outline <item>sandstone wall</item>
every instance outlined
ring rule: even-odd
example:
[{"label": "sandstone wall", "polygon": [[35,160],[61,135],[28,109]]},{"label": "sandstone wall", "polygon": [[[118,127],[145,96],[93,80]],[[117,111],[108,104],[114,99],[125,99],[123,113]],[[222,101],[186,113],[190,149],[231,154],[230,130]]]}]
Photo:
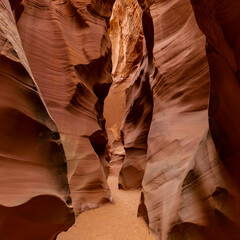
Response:
[{"label": "sandstone wall", "polygon": [[[0,104],[0,176],[0,187],[1,191],[0,198],[0,239],[9,240],[17,239],[22,240],[34,239],[39,240],[45,239],[54,240],[59,232],[66,230],[74,223],[74,215],[67,177],[67,169],[65,156],[59,133],[56,125],[49,113],[44,102],[29,65],[27,58],[23,49],[9,1],[4,0],[0,2],[0,83],[1,87]],[[15,3],[11,1],[13,8]]]},{"label": "sandstone wall", "polygon": [[[139,215],[143,216],[145,220],[158,239],[238,239],[239,233],[239,221],[237,217],[239,210],[239,191],[238,156],[239,138],[237,122],[239,117],[238,82],[239,64],[238,57],[239,47],[237,26],[239,26],[239,4],[235,1],[192,1],[194,12],[190,1],[163,1],[139,1],[143,12],[143,27],[148,58],[145,71],[149,73],[151,87],[153,94],[153,108],[152,119],[147,141],[147,162],[145,174],[142,183],[143,188],[139,210]],[[134,81],[141,77],[139,67],[132,69]],[[130,184],[133,182],[134,176],[130,174],[124,181]],[[127,129],[132,132],[137,131],[137,126],[126,125]],[[129,105],[134,104],[134,98],[126,98]],[[128,141],[136,146],[134,137]],[[206,36],[207,36],[207,58],[205,51]],[[141,88],[136,88],[133,93],[137,92]]]},{"label": "sandstone wall", "polygon": [[34,77],[39,87],[47,107],[58,127],[66,156],[68,168],[68,178],[76,216],[84,210],[97,207],[112,201],[110,191],[106,179],[108,171],[108,163],[106,159],[105,150],[107,140],[105,130],[105,121],[103,115],[103,103],[112,81],[111,74],[111,45],[108,35],[107,29],[112,7],[114,1],[100,1],[96,0],[80,1],[52,1],[24,0],[16,8],[15,12],[18,30]]},{"label": "sandstone wall", "polygon": [[112,57],[113,67],[112,69],[113,83],[105,102],[105,115],[107,120],[106,125],[109,139],[109,143],[111,155],[110,170],[113,174],[118,174],[119,171],[122,165],[125,154],[123,147],[121,132],[123,117],[124,119],[126,104],[126,95],[125,91],[129,84],[129,76],[130,78],[132,68],[140,62],[144,53],[144,45],[145,45],[142,26],[141,22],[142,16],[142,12],[137,0],[117,0],[114,5],[110,22],[109,34],[112,44]]}]

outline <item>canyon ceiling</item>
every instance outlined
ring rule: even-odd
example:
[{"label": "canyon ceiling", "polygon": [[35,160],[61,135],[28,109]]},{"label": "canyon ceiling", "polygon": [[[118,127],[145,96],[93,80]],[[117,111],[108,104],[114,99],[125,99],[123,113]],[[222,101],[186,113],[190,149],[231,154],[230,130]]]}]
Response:
[{"label": "canyon ceiling", "polygon": [[0,239],[7,240],[46,240],[54,240],[60,232],[68,230],[74,223],[76,216],[87,210],[114,203],[107,181],[108,174],[119,175],[119,189],[127,190],[141,189],[138,212],[139,217],[143,217],[151,232],[160,240],[213,240],[240,240],[240,44],[240,2],[235,0],[59,0],[0,0],[0,82],[1,86],[0,103],[0,191]]}]

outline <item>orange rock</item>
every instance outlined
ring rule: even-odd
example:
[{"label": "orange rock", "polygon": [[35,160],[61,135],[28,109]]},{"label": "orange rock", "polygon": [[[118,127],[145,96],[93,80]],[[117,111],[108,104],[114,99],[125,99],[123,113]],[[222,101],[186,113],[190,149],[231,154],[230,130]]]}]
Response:
[{"label": "orange rock", "polygon": [[23,10],[18,16],[17,25],[26,54],[34,77],[40,89],[47,107],[58,127],[66,156],[68,168],[68,177],[74,209],[76,215],[85,210],[97,207],[112,201],[110,192],[102,164],[107,171],[108,165],[104,156],[106,142],[96,151],[94,141],[98,139],[91,136],[101,131],[102,138],[106,138],[104,125],[105,121],[103,115],[103,103],[112,81],[111,74],[111,44],[106,30],[111,12],[113,1],[48,1],[26,0],[22,2]]},{"label": "orange rock", "polygon": [[0,219],[1,223],[0,232],[0,239],[7,240],[17,239],[22,240],[34,239],[39,240],[45,239],[50,240],[56,239],[57,234],[62,231],[66,231],[74,222],[74,216],[67,177],[67,169],[65,156],[59,133],[55,123],[51,117],[47,109],[31,71],[23,49],[9,2],[10,1],[4,0],[0,2],[0,83],[1,87],[0,104],[0,148],[1,162],[0,173],[1,177],[0,186],[1,191],[0,198]]},{"label": "orange rock", "polygon": [[[217,1],[192,1],[196,17],[201,30],[205,33],[208,39],[207,54],[210,70],[210,77],[204,48],[205,42],[205,37],[199,30],[194,18],[194,13],[189,1],[170,0],[172,1],[139,1],[143,11],[143,27],[148,55],[150,64],[153,55],[153,63],[150,69],[156,69],[154,74],[150,71],[154,77],[150,82],[152,87],[153,95],[153,115],[148,136],[147,163],[142,185],[143,187],[139,212],[145,220],[158,239],[238,239],[240,230],[239,219],[239,193],[238,154],[239,138],[238,129],[239,115],[238,46],[239,9],[240,4],[235,1],[223,1],[217,5]],[[209,132],[207,112],[209,107],[209,114],[210,132]],[[133,177],[129,176],[126,182],[131,183]],[[135,67],[136,79],[138,78],[138,69]],[[154,32],[151,29],[151,21],[152,17]],[[209,92],[210,90],[210,105],[208,106]],[[211,79],[211,92],[209,81]]]}]

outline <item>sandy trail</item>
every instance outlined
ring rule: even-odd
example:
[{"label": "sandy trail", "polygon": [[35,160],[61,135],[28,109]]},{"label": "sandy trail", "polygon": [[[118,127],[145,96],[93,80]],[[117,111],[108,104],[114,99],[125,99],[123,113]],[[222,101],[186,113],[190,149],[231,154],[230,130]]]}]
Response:
[{"label": "sandy trail", "polygon": [[65,233],[61,233],[57,239],[58,240],[156,240],[151,234],[150,236],[147,226],[142,218],[137,218],[137,210],[140,197],[140,191],[128,191],[128,192],[117,189],[118,179],[114,176],[109,176],[108,182],[112,192],[115,201],[115,205],[109,205],[96,209],[85,212],[79,216],[74,225]]}]

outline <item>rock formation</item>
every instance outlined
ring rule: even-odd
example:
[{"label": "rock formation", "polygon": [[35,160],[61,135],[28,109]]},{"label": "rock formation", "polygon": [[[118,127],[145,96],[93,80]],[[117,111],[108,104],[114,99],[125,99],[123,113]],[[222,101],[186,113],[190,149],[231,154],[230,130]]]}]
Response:
[{"label": "rock formation", "polygon": [[111,40],[112,44],[112,53],[113,67],[112,71],[113,79],[113,84],[118,85],[116,84],[127,80],[130,72],[134,66],[140,62],[143,55],[144,45],[144,39],[142,26],[141,22],[142,16],[142,12],[137,0],[116,0],[113,8],[112,15],[110,21],[109,36]]},{"label": "rock formation", "polygon": [[[238,187],[240,182],[238,171],[238,155],[240,139],[238,131],[239,113],[239,53],[239,35],[237,29],[240,20],[239,11],[240,4],[235,1],[192,1],[195,17],[190,1],[186,0],[182,1],[176,0],[166,1],[139,1],[142,11],[144,36],[146,41],[147,59],[143,58],[144,62],[133,68],[131,72],[130,88],[126,92],[126,109],[123,128],[124,146],[129,146],[132,152],[129,159],[127,154],[120,175],[120,183],[124,189],[140,186],[140,177],[137,185],[135,179],[135,173],[128,174],[124,166],[128,159],[132,160],[138,155],[134,150],[141,140],[140,129],[136,122],[143,120],[142,116],[136,112],[143,107],[141,101],[136,101],[136,96],[140,96],[141,88],[140,79],[144,79],[143,74],[148,74],[153,94],[153,115],[147,141],[147,161],[146,170],[142,184],[143,188],[139,210],[139,215],[143,216],[145,220],[158,239],[239,239],[239,207],[237,203],[239,199]],[[205,37],[198,28],[207,36],[207,58],[205,52]],[[145,122],[145,136],[147,135],[149,123]],[[141,159],[134,162],[144,166]],[[148,92],[145,87],[144,97],[148,97]],[[137,172],[141,174],[144,168]],[[130,113],[135,109],[135,114]],[[198,26],[195,20],[196,15]],[[209,75],[208,62],[210,69]]]},{"label": "rock formation", "polygon": [[[59,232],[66,230],[74,223],[74,215],[71,202],[69,187],[67,179],[67,169],[65,155],[58,130],[46,107],[35,81],[23,49],[12,12],[9,1],[3,0],[0,3],[0,82],[1,86],[0,105],[0,143],[1,166],[0,170],[1,176],[0,187],[1,191],[0,200],[0,219],[1,223],[0,232],[0,239],[7,240],[32,240],[33,238],[37,240],[54,240]],[[14,6],[13,1],[11,1],[13,8]]]},{"label": "rock formation", "polygon": [[[142,20],[142,11],[140,6],[136,0],[117,0],[114,5],[112,16],[110,22],[109,34],[112,42],[113,56],[112,54],[113,64],[113,84],[106,102],[106,109],[111,110],[112,116],[106,110],[106,115],[108,120],[107,124],[111,146],[112,158],[110,165],[115,169],[122,164],[122,155],[118,154],[123,152],[120,142],[124,140],[124,147],[126,152],[119,180],[121,188],[128,189],[135,189],[141,187],[141,183],[146,163],[146,146],[147,134],[149,129],[149,125],[151,121],[151,114],[152,104],[151,91],[149,83],[149,72],[145,70],[148,61],[146,57],[143,57],[146,53],[145,39],[143,37],[143,25],[139,24]],[[141,77],[137,79],[136,75],[141,73]],[[143,114],[143,116],[139,119],[135,117]],[[138,73],[135,73],[136,68],[138,68]],[[117,105],[117,109],[115,109],[114,105]],[[122,135],[124,139],[120,139]],[[115,137],[112,141],[111,137]],[[128,179],[127,183],[124,179]],[[113,100],[115,104],[112,104]]]},{"label": "rock formation", "polygon": [[[1,144],[0,151],[1,155],[0,210],[1,216],[0,239],[7,240],[19,239],[24,240],[41,239],[54,240],[59,232],[66,230],[74,223],[74,215],[113,201],[106,179],[109,173],[116,174],[120,171],[118,186],[124,190],[142,188],[138,214],[144,218],[150,229],[159,240],[213,240],[240,240],[240,176],[239,172],[240,142],[240,35],[238,29],[240,25],[240,1],[233,0],[117,0],[113,7],[114,0],[54,0],[1,0],[0,5],[0,78],[2,92],[0,99]],[[112,82],[113,75],[113,84],[106,103],[108,109],[104,111],[104,102]],[[109,117],[106,130],[104,113]],[[110,139],[108,143],[107,131]]]},{"label": "rock formation", "polygon": [[24,0],[16,8],[15,12],[18,30],[34,77],[40,89],[47,107],[58,127],[66,156],[68,168],[68,177],[74,209],[76,215],[85,210],[111,202],[111,194],[106,179],[108,168],[108,163],[105,158],[105,149],[107,141],[105,131],[103,113],[103,103],[112,81],[111,74],[111,45],[107,31],[113,1],[77,1],[73,0],[67,1],[52,1]]},{"label": "rock formation", "polygon": [[[110,161],[109,163],[110,167],[109,171],[109,175],[119,176],[119,173],[123,163],[125,155],[125,152],[124,147],[122,142],[122,138],[120,134],[120,131],[119,126],[118,126],[115,124],[108,129],[108,135],[109,141],[108,143],[110,155]],[[113,98],[110,95],[108,99],[110,100]]]},{"label": "rock formation", "polygon": [[203,1],[192,1],[193,8],[195,13],[196,19],[200,28],[207,38],[207,44],[206,49],[210,71],[211,85],[209,111],[209,121],[211,133],[217,150],[225,166],[233,179],[239,184],[240,182],[240,176],[238,172],[240,165],[239,160],[240,152],[240,129],[239,125],[240,117],[240,110],[239,106],[240,102],[240,37],[238,30],[240,26],[240,2],[232,0],[219,1],[213,0],[209,2]]},{"label": "rock formation", "polygon": [[110,171],[116,175],[119,171],[123,162],[125,154],[123,147],[121,132],[120,131],[125,112],[125,91],[127,86],[129,86],[128,82],[130,73],[133,67],[140,62],[143,55],[144,46],[144,42],[142,24],[140,24],[142,16],[142,12],[137,0],[117,0],[114,5],[110,22],[109,34],[112,44],[112,57],[113,67],[112,72],[113,80],[113,84],[110,90],[105,103],[105,115],[107,119],[107,129],[111,154]]},{"label": "rock formation", "polygon": [[148,62],[149,61],[148,56],[144,56],[140,64],[133,70],[133,74],[129,80],[128,85],[126,89],[126,110],[125,115],[123,119],[123,125],[121,129],[124,142],[124,146],[126,153],[122,168],[121,169],[119,179],[119,187],[125,189],[125,190],[141,188],[142,184],[142,181],[147,161],[147,138],[152,116],[153,103],[152,102],[152,92],[150,84],[150,77]]},{"label": "rock formation", "polygon": [[[141,3],[144,12],[148,13],[152,17],[154,30],[154,48],[152,53],[154,57],[154,64],[157,70],[157,74],[152,82],[153,96],[153,115],[150,129],[148,137],[148,161],[145,174],[143,181],[143,190],[142,201],[139,208],[139,214],[144,216],[150,227],[159,239],[167,239],[169,233],[173,225],[183,220],[179,217],[179,204],[182,200],[180,196],[185,173],[193,155],[202,136],[207,127],[207,115],[209,80],[208,74],[207,61],[204,50],[205,39],[199,30],[197,25],[194,19],[194,15],[190,3],[187,1],[162,1],[158,3],[154,3],[150,8],[146,3]],[[151,32],[144,36],[152,39]]]}]

